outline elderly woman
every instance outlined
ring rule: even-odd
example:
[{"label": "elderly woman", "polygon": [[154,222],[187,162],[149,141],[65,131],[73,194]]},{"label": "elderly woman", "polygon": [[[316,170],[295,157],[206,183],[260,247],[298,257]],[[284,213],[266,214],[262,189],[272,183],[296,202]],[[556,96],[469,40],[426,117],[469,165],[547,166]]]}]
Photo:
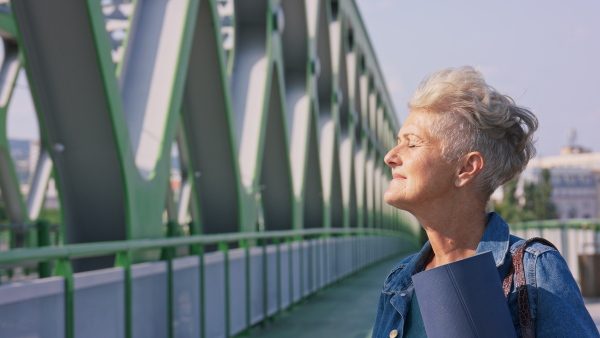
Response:
[{"label": "elderly woman", "polygon": [[[471,66],[434,72],[422,82],[408,104],[410,112],[397,137],[398,143],[385,157],[385,162],[391,169],[393,178],[384,197],[388,204],[411,213],[417,218],[427,234],[429,240],[418,253],[408,257],[395,267],[385,281],[380,298],[373,337],[422,337],[426,335],[411,275],[487,251],[492,251],[500,278],[504,279],[511,264],[512,256],[524,240],[509,234],[509,227],[497,213],[485,213],[487,201],[494,190],[520,173],[535,154],[532,136],[538,125],[538,121],[532,112],[516,105],[510,97],[501,94],[486,84],[481,74]],[[598,331],[584,305],[580,291],[561,255],[552,247],[539,243],[533,243],[526,248],[523,258],[533,331],[537,337],[598,337]],[[508,304],[518,337],[527,335],[521,332],[515,288],[509,284]]]}]

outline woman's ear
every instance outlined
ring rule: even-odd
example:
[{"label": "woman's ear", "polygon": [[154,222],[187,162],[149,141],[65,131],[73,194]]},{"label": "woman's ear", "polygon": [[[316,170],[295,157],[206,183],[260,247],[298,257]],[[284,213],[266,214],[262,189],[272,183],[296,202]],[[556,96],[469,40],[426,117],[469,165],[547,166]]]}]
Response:
[{"label": "woman's ear", "polygon": [[459,165],[457,169],[457,176],[455,180],[455,187],[462,187],[468,184],[473,181],[477,174],[482,170],[484,166],[484,161],[483,156],[478,152],[472,152],[467,154],[460,160]]}]

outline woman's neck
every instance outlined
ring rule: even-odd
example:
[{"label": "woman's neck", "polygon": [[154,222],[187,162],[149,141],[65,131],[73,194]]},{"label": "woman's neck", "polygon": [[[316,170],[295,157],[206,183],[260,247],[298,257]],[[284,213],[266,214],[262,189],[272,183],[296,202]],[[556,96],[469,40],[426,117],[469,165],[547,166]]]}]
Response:
[{"label": "woman's neck", "polygon": [[472,256],[476,250],[485,230],[486,220],[484,208],[474,208],[471,210],[462,210],[455,209],[450,212],[430,212],[423,216],[418,218],[421,224],[424,228],[430,241],[432,251],[426,269],[432,268]]}]

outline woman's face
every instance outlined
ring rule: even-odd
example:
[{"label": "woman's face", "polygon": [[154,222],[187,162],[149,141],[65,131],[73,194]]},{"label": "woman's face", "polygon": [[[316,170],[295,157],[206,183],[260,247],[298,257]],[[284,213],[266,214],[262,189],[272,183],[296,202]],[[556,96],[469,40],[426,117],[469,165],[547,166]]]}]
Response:
[{"label": "woman's face", "polygon": [[398,208],[411,211],[418,206],[426,206],[428,202],[449,198],[449,193],[455,188],[454,183],[456,171],[455,166],[446,162],[443,158],[441,140],[439,136],[430,134],[432,127],[437,121],[438,117],[432,113],[416,111],[410,114],[400,130],[398,136],[398,145],[390,150],[383,161],[392,169],[393,178],[384,196],[387,203]]}]

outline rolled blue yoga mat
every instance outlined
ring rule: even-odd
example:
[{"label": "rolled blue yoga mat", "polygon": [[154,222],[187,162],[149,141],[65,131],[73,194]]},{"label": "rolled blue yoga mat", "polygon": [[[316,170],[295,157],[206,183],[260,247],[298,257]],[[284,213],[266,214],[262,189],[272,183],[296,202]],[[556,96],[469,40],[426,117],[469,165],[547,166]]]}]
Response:
[{"label": "rolled blue yoga mat", "polygon": [[412,278],[428,338],[445,337],[459,337],[463,338],[472,337],[517,337],[510,314],[507,302],[503,293],[501,283],[492,253],[488,251],[416,274]]}]

